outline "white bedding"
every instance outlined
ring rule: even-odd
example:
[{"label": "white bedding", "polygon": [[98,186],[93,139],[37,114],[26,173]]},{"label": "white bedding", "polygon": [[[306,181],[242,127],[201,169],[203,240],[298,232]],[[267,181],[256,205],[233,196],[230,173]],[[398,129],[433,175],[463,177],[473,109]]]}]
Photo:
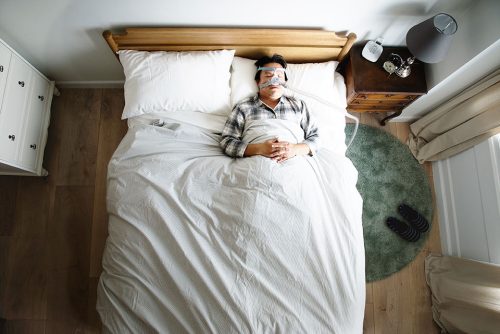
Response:
[{"label": "white bedding", "polygon": [[[259,156],[241,159],[232,159],[224,155],[219,146],[220,136],[215,131],[196,125],[196,120],[184,121],[163,116],[165,127],[156,127],[137,122],[131,127],[109,163],[107,203],[110,215],[109,234],[103,258],[103,272],[99,283],[97,307],[105,330],[114,333],[362,333],[365,300],[364,250],[361,219],[362,201],[356,188],[357,172],[351,162],[343,155],[329,149],[322,149],[313,157],[297,157],[280,164]],[[278,133],[273,124],[255,128],[255,139]]]}]

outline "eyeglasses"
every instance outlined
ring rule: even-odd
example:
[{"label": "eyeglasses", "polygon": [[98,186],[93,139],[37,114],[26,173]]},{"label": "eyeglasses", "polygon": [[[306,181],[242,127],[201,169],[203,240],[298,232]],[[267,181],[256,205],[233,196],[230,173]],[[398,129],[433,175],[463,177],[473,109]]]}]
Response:
[{"label": "eyeglasses", "polygon": [[277,67],[258,67],[257,71],[262,71],[262,75],[267,78],[270,78],[276,75],[276,76],[280,78],[284,78],[285,76],[286,69],[285,68]]}]

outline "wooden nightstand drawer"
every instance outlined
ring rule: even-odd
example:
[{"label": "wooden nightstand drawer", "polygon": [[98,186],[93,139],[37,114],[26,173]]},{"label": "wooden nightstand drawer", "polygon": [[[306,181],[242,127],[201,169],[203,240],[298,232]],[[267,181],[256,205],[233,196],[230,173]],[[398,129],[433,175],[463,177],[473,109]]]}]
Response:
[{"label": "wooden nightstand drawer", "polygon": [[399,112],[401,111],[419,97],[419,95],[395,94],[353,94],[348,101],[348,108],[346,109],[356,112]]},{"label": "wooden nightstand drawer", "polygon": [[398,105],[392,104],[349,104],[347,108],[349,110],[358,111],[358,112],[374,110],[375,111],[390,111],[394,112],[402,110],[405,106]]},{"label": "wooden nightstand drawer", "polygon": [[413,102],[419,96],[405,96],[405,97],[394,95],[393,96],[389,95],[379,95],[375,96],[365,95],[356,95],[348,100],[348,104],[378,104],[376,103],[394,104],[407,105]]},{"label": "wooden nightstand drawer", "polygon": [[349,107],[364,106],[386,106],[403,108],[409,104],[407,101],[403,100],[355,100],[349,103]]},{"label": "wooden nightstand drawer", "polygon": [[384,105],[349,105],[347,108],[348,111],[357,112],[396,112],[402,109],[400,107]]},{"label": "wooden nightstand drawer", "polygon": [[371,100],[397,100],[412,101],[419,97],[418,95],[398,94],[358,94],[357,96],[356,94],[356,99]]}]

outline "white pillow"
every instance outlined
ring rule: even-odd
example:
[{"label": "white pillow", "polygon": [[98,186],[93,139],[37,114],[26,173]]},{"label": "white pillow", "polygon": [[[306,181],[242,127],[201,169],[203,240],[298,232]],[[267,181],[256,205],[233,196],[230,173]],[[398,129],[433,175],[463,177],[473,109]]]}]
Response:
[{"label": "white pillow", "polygon": [[336,102],[334,97],[335,83],[334,73],[338,65],[338,61],[328,61],[330,62],[319,63],[289,64],[287,70],[288,80],[287,85],[293,93],[293,88],[314,96],[327,102],[332,104]]},{"label": "white pillow", "polygon": [[118,52],[126,77],[125,86],[125,106],[122,119],[149,113],[165,111],[197,111],[216,114],[227,115],[231,108],[230,103],[230,68],[234,55],[235,50],[205,51],[181,52],[154,52],[127,50],[122,50]]},{"label": "white pillow", "polygon": [[231,78],[230,82],[231,88],[231,106],[234,107],[238,103],[244,99],[248,97],[253,96],[258,93],[258,89],[256,83],[254,79],[256,72],[256,68],[254,64],[257,61],[255,60],[235,56],[232,63],[231,68]]}]

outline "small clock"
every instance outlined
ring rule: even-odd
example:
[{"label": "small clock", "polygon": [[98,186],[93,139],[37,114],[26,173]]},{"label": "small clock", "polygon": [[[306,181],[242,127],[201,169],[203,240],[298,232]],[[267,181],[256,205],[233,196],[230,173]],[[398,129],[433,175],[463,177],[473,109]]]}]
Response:
[{"label": "small clock", "polygon": [[383,63],[383,67],[387,72],[392,74],[392,73],[396,71],[397,67],[390,61],[388,60]]},{"label": "small clock", "polygon": [[383,64],[383,68],[389,73],[391,74],[393,73],[399,68],[403,65],[403,61],[401,57],[397,54],[391,53],[388,58]]}]

